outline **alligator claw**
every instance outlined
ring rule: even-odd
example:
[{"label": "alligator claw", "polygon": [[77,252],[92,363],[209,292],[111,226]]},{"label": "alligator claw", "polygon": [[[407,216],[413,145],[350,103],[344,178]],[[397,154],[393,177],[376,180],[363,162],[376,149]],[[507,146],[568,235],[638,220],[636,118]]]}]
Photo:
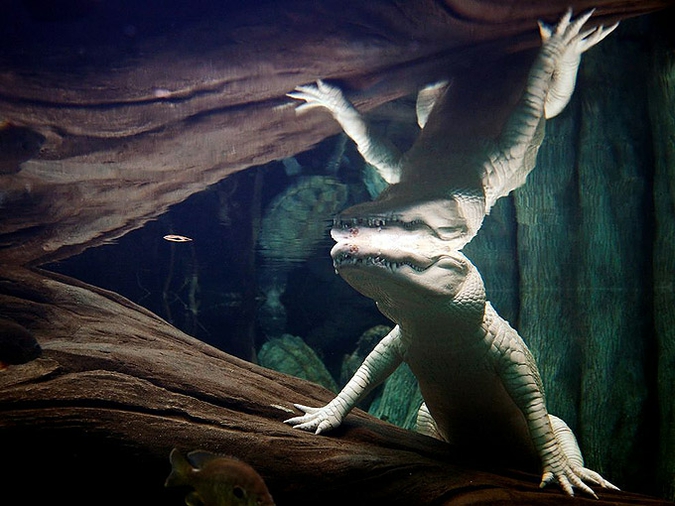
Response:
[{"label": "alligator claw", "polygon": [[288,424],[298,429],[315,432],[317,434],[328,431],[337,427],[341,424],[342,420],[335,412],[332,408],[331,403],[320,408],[306,406],[298,404],[293,405],[306,414],[285,420],[284,423]]}]

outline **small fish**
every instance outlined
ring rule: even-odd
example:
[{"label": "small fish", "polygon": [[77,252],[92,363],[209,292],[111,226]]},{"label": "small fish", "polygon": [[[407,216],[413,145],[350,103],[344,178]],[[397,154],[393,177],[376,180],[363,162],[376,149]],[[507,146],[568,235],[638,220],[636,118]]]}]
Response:
[{"label": "small fish", "polygon": [[194,489],[186,495],[185,501],[188,506],[274,506],[274,502],[261,476],[250,465],[231,457],[221,456],[200,450],[190,452],[186,459],[175,447],[170,454],[170,461],[172,465],[172,470],[165,482],[165,487],[176,486],[187,486]]},{"label": "small fish", "polygon": [[9,320],[0,319],[0,371],[4,370],[10,365],[24,364],[39,357],[42,351],[41,347],[31,332],[19,324]]},{"label": "small fish", "polygon": [[180,243],[185,242],[191,242],[192,240],[191,238],[184,236],[180,235],[170,234],[164,236],[163,239],[172,242],[176,242]]}]

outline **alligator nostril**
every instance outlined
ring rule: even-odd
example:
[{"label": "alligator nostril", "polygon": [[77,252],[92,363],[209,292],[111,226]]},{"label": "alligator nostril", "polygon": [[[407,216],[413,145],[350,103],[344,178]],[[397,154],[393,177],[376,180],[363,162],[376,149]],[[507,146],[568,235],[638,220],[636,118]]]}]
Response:
[{"label": "alligator nostril", "polygon": [[349,234],[352,236],[357,236],[359,233],[359,229],[355,227],[349,229]]},{"label": "alligator nostril", "polygon": [[350,254],[355,254],[359,252],[359,247],[356,245],[351,245],[350,244],[349,249]]}]

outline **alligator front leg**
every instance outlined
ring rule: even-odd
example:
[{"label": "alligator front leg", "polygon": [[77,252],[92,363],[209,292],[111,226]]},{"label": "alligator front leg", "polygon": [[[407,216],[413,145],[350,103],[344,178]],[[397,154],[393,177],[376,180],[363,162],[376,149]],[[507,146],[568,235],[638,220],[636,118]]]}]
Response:
[{"label": "alligator front leg", "polygon": [[487,303],[483,325],[484,331],[490,335],[492,342],[491,351],[504,386],[513,400],[525,416],[532,441],[541,459],[543,474],[540,487],[543,487],[555,480],[568,495],[574,495],[573,488],[578,488],[597,499],[596,495],[584,481],[607,488],[618,489],[597,473],[584,467],[583,460],[575,438],[571,431],[563,421],[547,412],[542,382],[535,361],[529,350],[516,331]]},{"label": "alligator front leg", "polygon": [[316,107],[323,107],[329,110],[345,132],[356,144],[359,151],[367,163],[371,164],[388,184],[398,183],[400,179],[400,164],[401,154],[394,146],[383,139],[376,138],[370,131],[368,125],[362,116],[344,96],[343,92],[338,88],[318,79],[315,84],[304,86],[298,86],[294,91],[287,94],[289,97],[306,101],[295,108],[297,112]]},{"label": "alligator front leg", "polygon": [[[602,26],[579,33],[577,27],[581,28],[593,13],[593,9],[571,22],[572,12],[570,8],[555,27],[549,26],[540,21],[539,26],[541,38],[545,46],[551,38],[562,38],[564,46],[562,52],[555,60],[555,65],[546,97],[544,108],[545,119],[553,118],[561,112],[570,100],[575,87],[577,74],[583,53],[600,42],[618,27],[618,23],[606,28]],[[569,42],[565,42],[564,37],[570,38]]]},{"label": "alligator front leg", "polygon": [[592,10],[572,20],[572,13],[569,9],[554,28],[539,22],[542,46],[528,76],[526,87],[517,107],[509,118],[499,139],[497,148],[490,156],[485,168],[485,189],[487,206],[489,210],[499,198],[506,195],[523,184],[528,174],[534,168],[537,152],[543,140],[545,119],[553,117],[561,111],[569,101],[573,92],[582,53],[599,43],[619,25],[617,24],[607,28],[600,26],[593,29],[581,31],[584,25],[592,15]]},{"label": "alligator front leg", "polygon": [[384,337],[367,357],[351,379],[338,395],[330,403],[320,408],[311,407],[295,404],[305,415],[289,419],[284,422],[300,429],[313,431],[317,434],[336,428],[341,424],[344,418],[366,394],[386,379],[402,363],[404,352],[404,346],[402,342],[400,329],[397,325],[388,335]]}]

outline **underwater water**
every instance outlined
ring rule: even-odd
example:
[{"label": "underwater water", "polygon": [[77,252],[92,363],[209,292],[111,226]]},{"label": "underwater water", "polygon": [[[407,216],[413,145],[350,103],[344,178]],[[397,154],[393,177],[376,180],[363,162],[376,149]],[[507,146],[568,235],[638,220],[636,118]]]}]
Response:
[{"label": "underwater water", "polygon": [[[188,334],[242,358],[254,361],[263,343],[286,334],[302,337],[322,358],[335,378],[339,378],[342,358],[354,351],[358,337],[373,326],[389,323],[370,300],[356,293],[335,274],[330,255],[332,243],[329,233],[334,215],[353,202],[370,198],[361,176],[362,162],[353,146],[347,146],[342,135],[325,140],[313,150],[292,158],[239,172],[174,206],[165,214],[110,244],[86,251],[78,256],[48,265],[49,269],[118,293],[149,309]],[[190,237],[190,242],[174,242],[163,239],[168,233]],[[332,310],[336,305],[342,308],[339,315]],[[285,169],[291,162],[295,169]]]},{"label": "underwater water", "polygon": [[[283,417],[291,417],[293,398],[275,398],[284,381],[260,372],[252,385],[246,367],[230,361],[219,380],[204,374],[204,391],[191,390],[200,365],[195,356],[220,357],[196,345],[183,362],[166,359],[175,349],[153,348],[145,359],[158,370],[122,365],[115,346],[141,346],[155,337],[192,346],[135,307],[140,306],[186,335],[244,361],[315,383],[337,394],[366,357],[396,324],[377,305],[342,278],[331,256],[333,220],[350,207],[377,200],[388,185],[329,116],[294,113],[298,100],[284,94],[315,79],[317,60],[363,112],[373,137],[388,139],[401,153],[424,145],[421,166],[431,174],[443,147],[420,135],[416,92],[449,61],[455,47],[437,52],[431,29],[413,43],[387,50],[390,25],[366,14],[324,43],[331,49],[321,53],[322,26],[310,22],[306,43],[295,46],[286,31],[312,17],[291,1],[288,15],[280,16],[274,2],[261,2],[257,14],[233,1],[215,5],[205,0],[192,5],[148,3],[129,10],[129,3],[65,2],[60,10],[39,1],[12,2],[13,23],[5,22],[4,41],[15,43],[0,61],[0,263],[7,272],[0,283],[0,400],[12,440],[24,435],[37,448],[51,448],[50,420],[36,424],[38,436],[12,409],[30,413],[42,406],[72,440],[77,440],[78,407],[89,413],[128,402],[114,396],[119,373],[139,379],[129,391],[148,389],[147,401],[158,406],[143,424],[155,428],[153,416],[171,418],[175,435],[163,429],[130,439],[132,422],[101,414],[112,425],[90,430],[103,441],[76,451],[57,445],[69,462],[98,461],[101,453],[131,455],[147,442],[149,468],[158,460],[158,448],[180,447],[190,421],[206,426],[213,406],[244,415],[244,429],[227,419],[216,429],[242,435],[261,424],[271,456],[267,460],[247,437],[232,436],[230,453],[252,463],[264,475],[277,504],[291,504],[298,490],[319,488],[307,469],[295,485],[274,444]],[[604,41],[584,54],[573,98],[561,114],[548,122],[536,164],[526,183],[497,201],[463,251],[483,278],[487,300],[525,341],[538,365],[549,411],[566,421],[577,437],[587,465],[624,490],[675,499],[675,207],[673,196],[675,148],[675,43],[668,31],[673,9],[626,21]],[[405,364],[357,404],[362,410],[404,429],[414,429],[423,394],[411,369]],[[503,115],[502,108],[488,102],[459,109],[471,112],[470,128],[487,129]],[[172,456],[171,465],[205,466],[214,457],[190,450],[210,450],[216,436],[208,434],[202,447],[184,448],[188,460]],[[2,362],[17,337],[41,346],[41,357]],[[41,385],[83,372],[89,375],[80,383],[41,392]],[[396,446],[369,425],[375,435],[348,434],[345,440]],[[116,327],[114,306],[97,306],[84,292],[97,293],[125,308]],[[462,117],[427,128],[443,139],[441,124],[461,139]],[[165,466],[150,472],[154,480],[169,473],[169,452],[160,455]],[[20,20],[45,29],[32,39],[26,36]],[[52,56],[37,50],[61,36]],[[304,455],[302,439],[282,443]],[[111,394],[95,395],[110,374]],[[211,30],[228,17],[227,29],[215,36]],[[360,419],[335,432],[339,437],[361,423]],[[91,41],[79,30],[91,19]],[[365,455],[353,472],[370,468]],[[164,400],[164,390],[186,398]],[[516,38],[505,54],[522,49]],[[163,497],[181,504],[183,493]],[[100,11],[120,16],[101,21]],[[367,61],[356,66],[352,51]],[[56,297],[56,282],[68,285]],[[397,59],[407,48],[415,57]]]}]

